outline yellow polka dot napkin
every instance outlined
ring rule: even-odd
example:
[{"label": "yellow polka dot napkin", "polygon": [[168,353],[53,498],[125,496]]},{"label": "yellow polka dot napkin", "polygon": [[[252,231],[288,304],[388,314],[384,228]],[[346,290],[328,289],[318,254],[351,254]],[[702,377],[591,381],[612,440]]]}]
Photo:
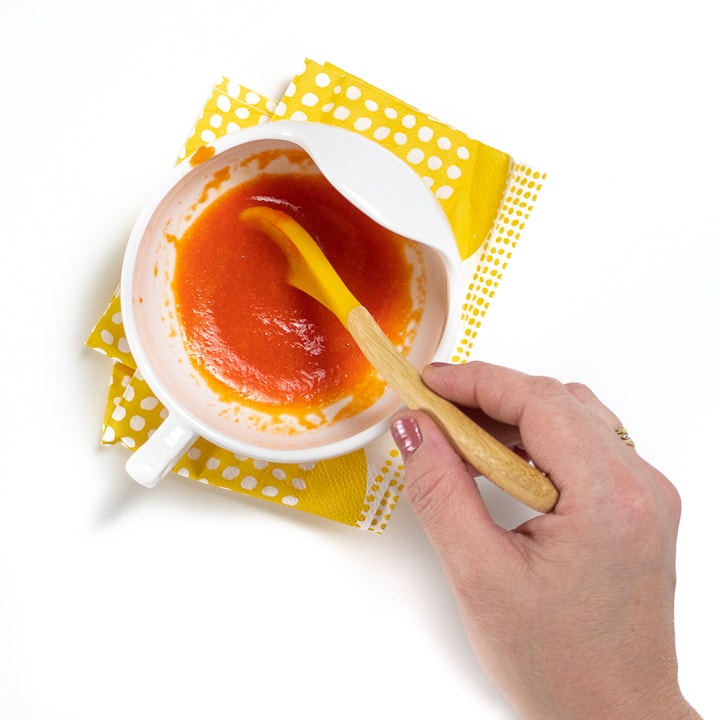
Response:
[{"label": "yellow polka dot napkin", "polygon": [[[293,78],[279,102],[225,78],[214,87],[178,159],[191,155],[203,144],[246,127],[278,119],[321,122],[354,130],[386,147],[415,169],[440,202],[454,231],[463,262],[466,290],[456,347],[449,361],[464,362],[471,359],[477,332],[542,187],[545,175],[478,141],[331,64],[306,60],[304,70]],[[178,462],[173,471],[193,480],[273,502],[373,532],[383,532],[402,489],[403,469],[398,451],[388,434],[361,450],[342,457],[309,464],[275,464],[238,456],[199,438]],[[118,291],[86,341],[89,346],[114,360],[101,438],[103,444],[121,443],[131,451],[145,442],[168,414],[136,371],[136,366],[125,339]]]}]

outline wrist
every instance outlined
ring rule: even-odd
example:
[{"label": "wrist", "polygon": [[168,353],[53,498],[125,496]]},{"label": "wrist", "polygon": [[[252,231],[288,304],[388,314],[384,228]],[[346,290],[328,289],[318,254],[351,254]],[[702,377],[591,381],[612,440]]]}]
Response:
[{"label": "wrist", "polygon": [[[615,712],[606,709],[597,714],[597,720],[703,720],[700,716],[681,694],[669,696],[663,692],[651,698],[634,697],[631,701],[618,706]],[[588,714],[588,718],[596,716]]]},{"label": "wrist", "polygon": [[523,712],[522,705],[516,708],[523,720],[576,720],[581,717],[585,720],[704,720],[685,698],[678,687],[664,686],[651,689],[629,691],[618,688],[613,693],[608,687],[601,690],[596,686],[592,688],[588,687],[575,693],[561,693],[553,697],[547,693],[540,704],[530,702]]}]

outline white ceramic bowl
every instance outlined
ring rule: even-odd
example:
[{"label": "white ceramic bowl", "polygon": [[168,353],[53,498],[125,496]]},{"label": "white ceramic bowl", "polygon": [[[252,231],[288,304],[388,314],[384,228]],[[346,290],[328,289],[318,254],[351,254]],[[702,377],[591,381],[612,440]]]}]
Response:
[{"label": "white ceramic bowl", "polygon": [[[436,199],[412,169],[376,143],[353,132],[321,124],[279,121],[236,132],[209,145],[210,158],[197,165],[191,157],[178,165],[141,212],[131,232],[122,269],[121,302],[126,336],[141,375],[170,414],[161,426],[130,458],[126,468],[133,478],[147,486],[155,486],[199,435],[241,456],[281,463],[313,462],[357,450],[387,431],[390,417],[402,404],[390,389],[375,404],[357,415],[295,434],[259,430],[254,410],[237,401],[223,400],[194,372],[179,329],[172,288],[176,244],[167,241],[167,233],[179,238],[205,207],[216,199],[219,194],[262,173],[298,172],[298,166],[288,164],[281,152],[269,166],[261,166],[252,159],[265,150],[303,149],[315,162],[303,164],[304,172],[321,173],[349,200],[379,224],[418,243],[426,276],[425,295],[417,334],[408,358],[418,368],[435,359],[448,359],[457,341],[462,288],[460,259],[450,226]],[[227,180],[208,192],[209,183],[228,167]]]}]

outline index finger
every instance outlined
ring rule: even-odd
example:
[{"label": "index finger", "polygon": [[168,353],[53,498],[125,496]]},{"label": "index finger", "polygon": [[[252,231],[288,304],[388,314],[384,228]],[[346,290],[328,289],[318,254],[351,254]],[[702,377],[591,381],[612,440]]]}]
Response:
[{"label": "index finger", "polygon": [[431,388],[454,403],[480,408],[489,416],[503,423],[518,426],[524,448],[537,466],[549,475],[560,490],[567,485],[568,479],[592,481],[613,456],[627,449],[616,437],[612,427],[617,418],[588,390],[580,391],[580,386],[568,386],[551,378],[529,375],[510,369],[482,362],[474,362],[463,365],[453,366],[428,366],[422,376]]}]

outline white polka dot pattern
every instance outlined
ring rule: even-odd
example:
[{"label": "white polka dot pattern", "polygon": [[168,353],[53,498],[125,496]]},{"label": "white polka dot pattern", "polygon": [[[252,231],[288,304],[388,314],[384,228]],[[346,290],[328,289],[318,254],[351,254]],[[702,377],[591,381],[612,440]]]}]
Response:
[{"label": "white polka dot pattern", "polygon": [[[279,103],[225,78],[213,90],[179,158],[191,156],[201,145],[242,128],[280,118],[298,121],[318,121],[349,128],[387,147],[417,172],[445,210],[458,243],[467,280],[457,348],[450,360],[461,363],[470,359],[479,327],[540,191],[544,175],[479,142],[333,66],[307,60],[303,71],[294,78]],[[177,474],[207,484],[304,511],[373,532],[383,532],[402,490],[403,468],[399,454],[388,434],[357,453],[315,464],[278,465],[235,455],[199,438],[173,469]],[[121,443],[131,450],[143,444],[168,414],[139,375],[125,339],[118,291],[88,338],[87,345],[114,360],[101,438],[103,444]]]},{"label": "white polka dot pattern", "polygon": [[[435,195],[442,200],[450,198],[456,190],[457,183],[468,169],[471,156],[462,134],[452,131],[437,120],[406,106],[395,98],[376,88],[334,69],[332,78],[328,72],[332,68],[308,62],[306,70],[291,83],[283,99],[276,108],[275,117],[299,121],[313,120],[350,128],[385,145],[399,157],[411,164]],[[291,102],[298,97],[300,102]]]}]

